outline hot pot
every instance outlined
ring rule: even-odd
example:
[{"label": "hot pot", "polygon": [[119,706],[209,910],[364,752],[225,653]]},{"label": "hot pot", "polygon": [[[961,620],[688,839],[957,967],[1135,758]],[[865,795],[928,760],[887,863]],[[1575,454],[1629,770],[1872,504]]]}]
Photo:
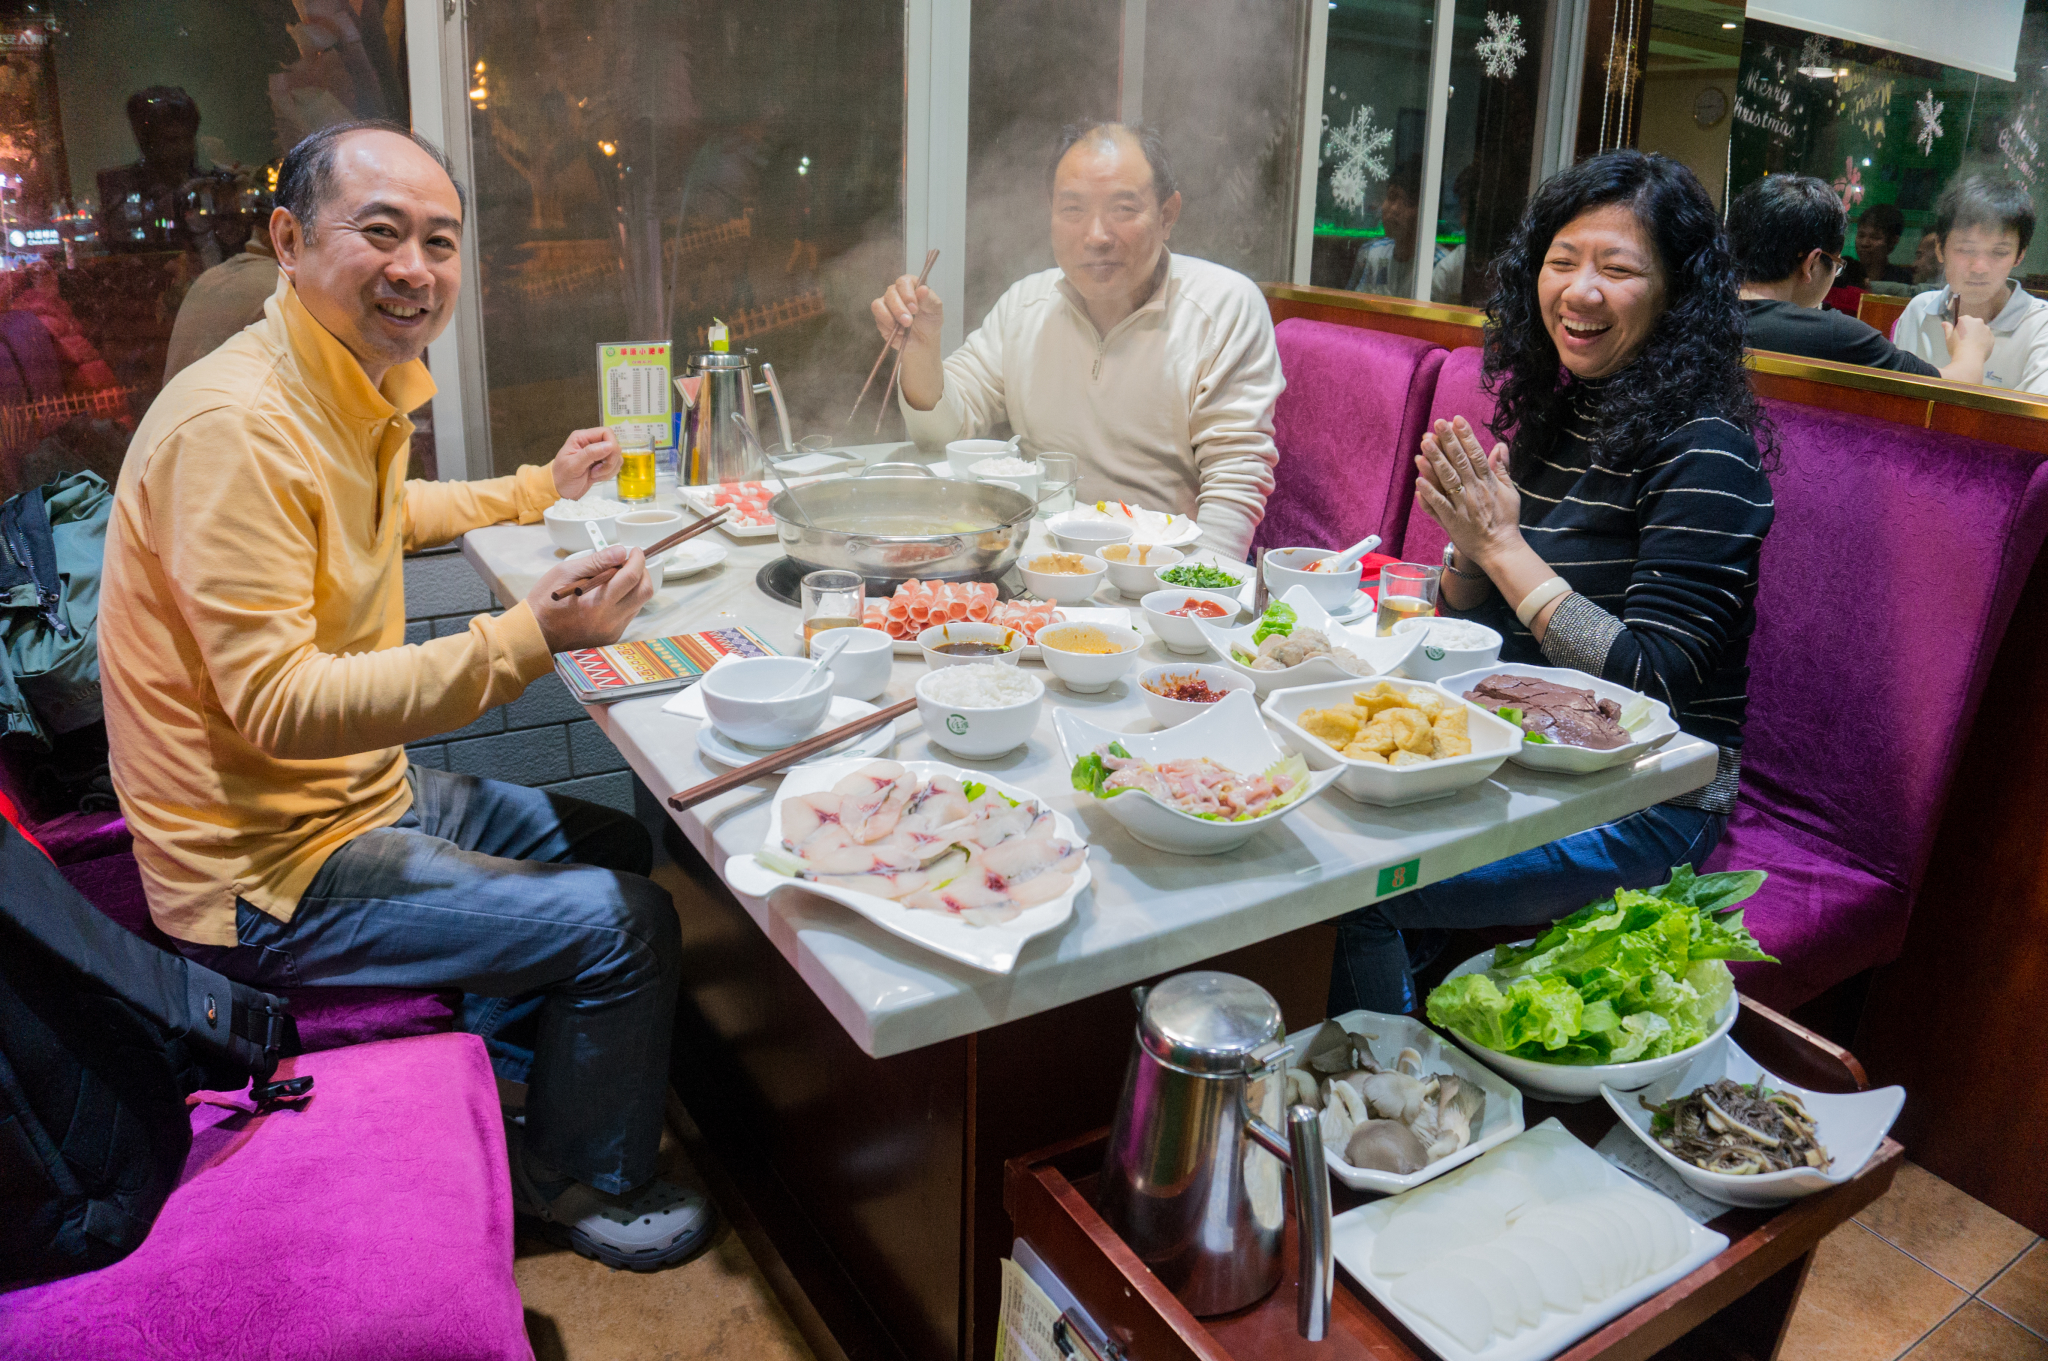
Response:
[{"label": "hot pot", "polygon": [[873,589],[891,590],[903,580],[995,581],[1013,566],[1029,531],[1032,499],[1011,488],[940,478],[918,463],[876,464],[859,477],[815,483],[776,495],[769,503],[782,551],[805,570],[841,569],[859,572]]}]

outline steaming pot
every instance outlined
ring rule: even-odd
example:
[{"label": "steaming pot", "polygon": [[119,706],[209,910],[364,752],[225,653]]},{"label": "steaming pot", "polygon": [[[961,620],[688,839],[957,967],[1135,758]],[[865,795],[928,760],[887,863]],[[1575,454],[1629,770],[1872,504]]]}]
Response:
[{"label": "steaming pot", "polygon": [[1292,1169],[1301,1269],[1298,1321],[1303,1338],[1320,1341],[1326,1330],[1334,1279],[1330,1192],[1317,1111],[1301,1104],[1287,1112],[1285,1135],[1277,1130],[1288,1054],[1279,1008],[1269,994],[1250,981],[1218,971],[1177,974],[1149,990],[1133,990],[1140,1014],[1097,1196],[1099,1210],[1141,1259],[1194,1315],[1207,1316],[1239,1310],[1261,1299],[1279,1283],[1284,1212],[1281,1189],[1283,1169]]}]

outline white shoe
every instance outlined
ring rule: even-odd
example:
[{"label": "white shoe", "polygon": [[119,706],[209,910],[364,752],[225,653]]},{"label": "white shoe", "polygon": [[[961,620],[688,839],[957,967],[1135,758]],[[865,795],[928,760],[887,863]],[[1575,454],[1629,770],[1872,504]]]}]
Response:
[{"label": "white shoe", "polygon": [[704,1195],[656,1177],[625,1195],[611,1195],[577,1182],[550,1201],[544,1201],[526,1167],[522,1128],[507,1124],[515,1212],[538,1221],[544,1237],[613,1268],[645,1272],[667,1268],[685,1260],[710,1241],[718,1222],[715,1212]]}]

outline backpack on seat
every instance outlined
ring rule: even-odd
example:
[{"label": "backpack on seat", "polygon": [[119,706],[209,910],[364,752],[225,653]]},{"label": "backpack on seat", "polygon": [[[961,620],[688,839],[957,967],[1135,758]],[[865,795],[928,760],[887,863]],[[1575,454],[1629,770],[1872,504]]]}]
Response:
[{"label": "backpack on seat", "polygon": [[297,1046],[283,1000],[244,986],[134,936],[90,905],[12,822],[0,821],[0,1289],[91,1271],[118,1260],[140,1244],[177,1182],[192,1141],[186,1096],[199,1088],[238,1090],[254,1075],[257,1103],[303,1094],[310,1078],[270,1086],[279,1058]]}]

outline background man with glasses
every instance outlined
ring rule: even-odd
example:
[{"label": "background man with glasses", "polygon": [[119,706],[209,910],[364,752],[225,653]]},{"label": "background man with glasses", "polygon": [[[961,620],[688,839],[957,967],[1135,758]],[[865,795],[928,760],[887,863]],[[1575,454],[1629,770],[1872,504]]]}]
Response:
[{"label": "background man with glasses", "polygon": [[1821,305],[1842,270],[1847,213],[1831,186],[1814,177],[1774,174],[1745,188],[1730,204],[1727,221],[1731,247],[1742,282],[1740,294],[1751,348],[1973,383],[1985,382],[1985,364],[1994,344],[1992,330],[1973,315],[1942,323],[1945,368],[1898,347],[1864,322]]}]

